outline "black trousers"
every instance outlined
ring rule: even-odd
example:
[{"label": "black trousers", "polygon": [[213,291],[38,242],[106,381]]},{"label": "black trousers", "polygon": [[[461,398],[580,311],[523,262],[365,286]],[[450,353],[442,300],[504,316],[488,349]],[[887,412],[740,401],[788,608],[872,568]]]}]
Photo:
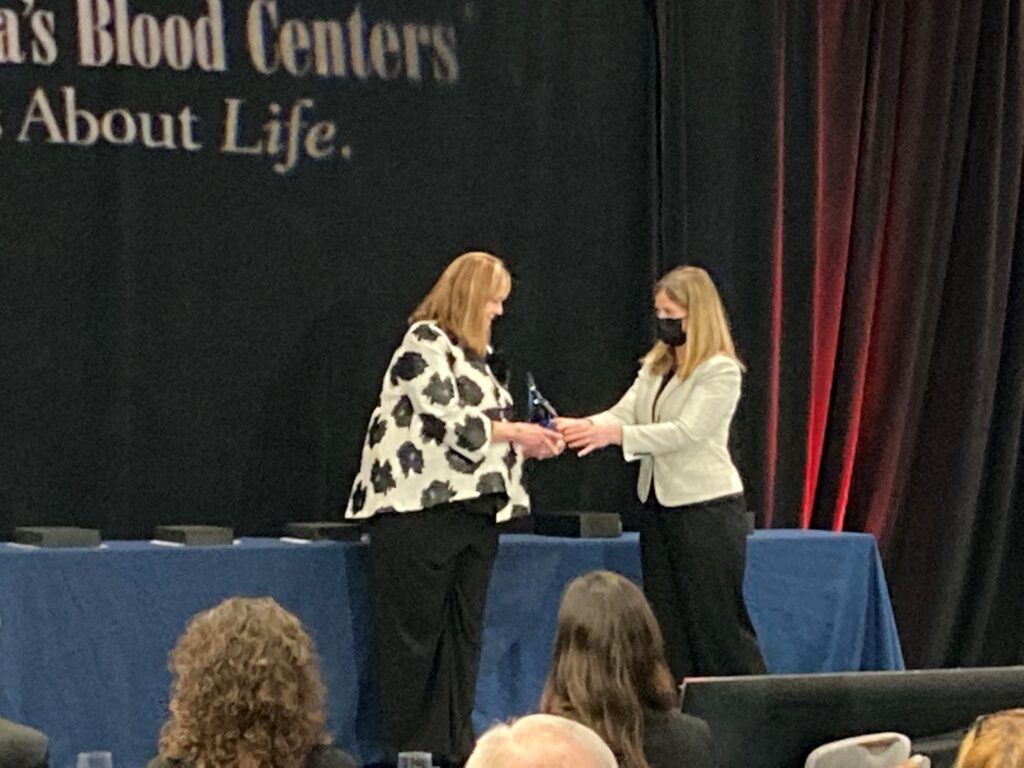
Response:
[{"label": "black trousers", "polygon": [[472,501],[448,504],[417,512],[376,517],[370,531],[369,559],[377,645],[383,740],[388,761],[394,762],[398,752],[419,750],[434,753],[436,763],[456,763],[466,759],[475,744],[471,721],[481,647],[485,601],[498,542],[494,517],[498,502],[492,496]]},{"label": "black trousers", "polygon": [[640,527],[641,556],[645,594],[652,607],[663,633],[668,664],[676,680],[689,676],[759,674],[767,671],[743,597],[743,586],[748,528],[744,499],[741,494],[681,507],[663,507],[652,497],[644,506]]}]

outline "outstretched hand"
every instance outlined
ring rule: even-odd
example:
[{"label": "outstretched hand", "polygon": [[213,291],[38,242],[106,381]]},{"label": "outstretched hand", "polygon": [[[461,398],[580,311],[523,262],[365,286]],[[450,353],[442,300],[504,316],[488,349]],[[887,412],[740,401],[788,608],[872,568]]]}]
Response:
[{"label": "outstretched hand", "polygon": [[568,418],[559,418],[554,421],[554,426],[563,437],[568,447],[578,452],[579,457],[585,456],[595,451],[612,444],[622,444],[622,427],[616,424],[602,425],[595,424],[588,419]]}]

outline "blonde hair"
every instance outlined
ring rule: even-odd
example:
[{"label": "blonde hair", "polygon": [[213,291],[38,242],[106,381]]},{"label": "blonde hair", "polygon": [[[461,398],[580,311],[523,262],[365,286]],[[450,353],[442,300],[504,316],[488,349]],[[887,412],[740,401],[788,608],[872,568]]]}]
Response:
[{"label": "blonde hair", "polygon": [[169,666],[174,678],[171,690],[170,717],[161,730],[159,752],[165,759],[182,760],[197,768],[224,768],[243,765],[253,768],[301,768],[313,747],[331,743],[325,730],[324,689],[317,666],[314,644],[296,617],[270,598],[229,598],[213,608],[193,616],[171,653]]},{"label": "blonde hair", "polygon": [[1011,709],[978,718],[968,732],[960,746],[954,768],[1024,768],[1024,709]]},{"label": "blonde hair", "polygon": [[484,311],[487,301],[503,300],[509,293],[511,286],[511,277],[505,264],[493,254],[475,251],[462,254],[451,262],[409,319],[410,323],[420,321],[433,321],[481,357],[485,355],[489,341],[489,327]]},{"label": "blonde hair", "polygon": [[620,575],[607,571],[592,571],[573,580],[567,587],[560,602],[552,663],[539,705],[542,712],[569,717],[593,729],[612,749],[623,768],[649,768],[643,749],[644,709],[666,711],[678,706],[678,693],[665,659],[662,634],[648,602],[638,587]]},{"label": "blonde hair", "polygon": [[641,361],[656,374],[665,374],[675,366],[676,375],[684,381],[697,366],[716,354],[721,354],[731,358],[744,368],[736,353],[725,312],[719,294],[707,272],[699,267],[685,266],[674,269],[663,276],[654,287],[653,296],[663,293],[672,301],[687,310],[686,343],[675,349],[659,340]]}]

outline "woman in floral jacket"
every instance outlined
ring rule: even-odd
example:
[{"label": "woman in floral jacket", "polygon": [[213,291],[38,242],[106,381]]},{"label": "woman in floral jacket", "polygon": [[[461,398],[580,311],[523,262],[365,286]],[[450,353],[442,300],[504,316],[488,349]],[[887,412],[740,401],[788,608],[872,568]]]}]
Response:
[{"label": "woman in floral jacket", "polygon": [[463,762],[474,746],[471,719],[480,651],[485,599],[497,545],[496,523],[529,512],[529,499],[522,482],[524,458],[548,458],[565,448],[560,435],[534,424],[511,421],[512,398],[488,366],[487,355],[492,319],[501,314],[512,283],[504,263],[490,254],[471,251],[453,260],[410,319],[410,326],[385,375],[378,404],[371,417],[346,516],[352,519],[373,519],[370,536],[370,568],[378,646],[383,730],[388,759],[405,750],[430,751],[441,764]]}]

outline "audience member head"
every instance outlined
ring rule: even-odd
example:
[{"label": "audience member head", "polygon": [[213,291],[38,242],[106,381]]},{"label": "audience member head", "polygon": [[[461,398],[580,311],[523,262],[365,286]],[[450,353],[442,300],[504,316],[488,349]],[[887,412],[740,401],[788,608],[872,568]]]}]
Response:
[{"label": "audience member head", "polygon": [[595,730],[613,750],[623,768],[648,768],[643,751],[644,709],[667,710],[678,705],[678,693],[665,660],[662,635],[650,607],[640,590],[627,579],[608,571],[595,571],[574,579],[564,591],[559,610],[553,657],[541,702],[541,711],[572,718]]},{"label": "audience member head", "polygon": [[954,768],[1024,768],[1024,708],[1003,711],[978,718],[966,735],[960,747]]},{"label": "audience member head", "polygon": [[170,667],[173,677],[169,719],[162,729],[159,744],[161,756],[208,768],[234,766],[300,768],[313,747],[330,742],[325,730],[324,689],[318,670],[314,645],[298,619],[271,598],[231,598],[193,617],[171,653]]},{"label": "audience member head", "polygon": [[510,724],[496,724],[481,737],[467,763],[465,768],[617,768],[616,758],[608,747],[594,731],[572,720],[547,714],[538,714],[525,717]]}]

